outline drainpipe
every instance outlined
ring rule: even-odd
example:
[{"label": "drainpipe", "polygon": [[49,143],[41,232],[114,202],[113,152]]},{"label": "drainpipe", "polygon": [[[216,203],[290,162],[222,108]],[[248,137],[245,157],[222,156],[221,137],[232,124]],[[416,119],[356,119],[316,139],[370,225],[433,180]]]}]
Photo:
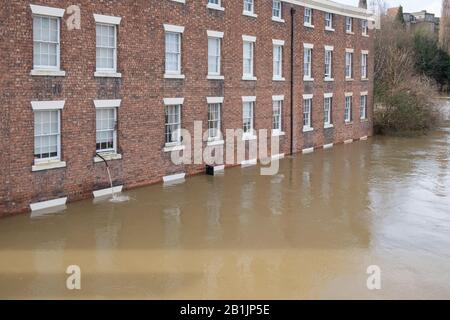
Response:
[{"label": "drainpipe", "polygon": [[296,11],[293,7],[290,11],[291,15],[291,48],[290,75],[291,79],[290,84],[290,91],[291,89],[290,96],[290,116],[291,114],[290,121],[291,132],[290,143],[290,154],[293,155],[294,151],[294,22],[295,22],[294,18]]}]

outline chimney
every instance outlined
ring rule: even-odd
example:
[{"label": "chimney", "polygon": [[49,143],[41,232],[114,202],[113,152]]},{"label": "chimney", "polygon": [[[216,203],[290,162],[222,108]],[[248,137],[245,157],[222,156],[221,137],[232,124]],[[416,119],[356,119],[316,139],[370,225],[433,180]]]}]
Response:
[{"label": "chimney", "polygon": [[367,0],[359,0],[359,4],[358,7],[360,8],[367,9]]}]

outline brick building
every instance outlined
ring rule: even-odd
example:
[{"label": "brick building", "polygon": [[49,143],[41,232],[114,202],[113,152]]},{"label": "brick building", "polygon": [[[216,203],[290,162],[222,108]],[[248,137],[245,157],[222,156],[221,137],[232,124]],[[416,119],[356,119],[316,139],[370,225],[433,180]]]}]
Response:
[{"label": "brick building", "polygon": [[205,171],[205,165],[174,165],[170,158],[170,151],[180,148],[179,140],[167,134],[179,127],[193,131],[194,121],[203,121],[203,129],[222,128],[268,129],[281,137],[281,154],[300,152],[372,135],[373,85],[373,32],[368,26],[369,15],[366,9],[348,6],[325,0],[176,0],[124,1],[16,0],[3,5],[0,18],[2,110],[0,116],[0,216],[28,211],[31,205],[58,199],[73,201],[90,197],[93,191],[107,188],[109,183],[104,164],[96,155],[97,151],[109,161],[115,185],[122,185],[127,189],[159,182],[165,177],[181,174],[190,175]]}]

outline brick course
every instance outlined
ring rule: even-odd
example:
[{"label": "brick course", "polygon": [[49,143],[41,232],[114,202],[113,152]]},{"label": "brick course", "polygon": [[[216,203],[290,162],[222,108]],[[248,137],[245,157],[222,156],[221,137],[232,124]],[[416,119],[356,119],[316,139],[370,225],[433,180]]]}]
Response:
[{"label": "brick course", "polygon": [[[242,15],[242,0],[222,0],[223,12],[206,8],[207,0],[188,0],[183,4],[168,0],[150,1],[113,0],[95,1],[38,0],[34,1],[16,0],[5,5],[0,16],[1,60],[2,111],[0,115],[0,216],[28,211],[31,203],[67,196],[72,201],[91,197],[92,191],[108,187],[109,183],[103,163],[94,163],[95,147],[95,110],[93,99],[122,99],[122,104],[118,111],[118,151],[124,159],[110,162],[115,183],[131,188],[159,182],[163,176],[181,172],[191,175],[204,171],[204,165],[175,166],[170,162],[170,154],[164,152],[164,112],[163,97],[184,97],[185,101],[182,107],[182,127],[193,132],[194,121],[203,120],[203,130],[207,129],[207,96],[223,96],[222,129],[242,127],[242,96],[256,96],[255,113],[255,129],[270,129],[272,124],[272,95],[284,95],[282,129],[287,133],[281,140],[281,153],[290,154],[290,88],[291,8],[295,8],[294,79],[294,153],[303,149],[372,135],[373,77],[373,30],[369,31],[371,37],[362,37],[360,19],[354,19],[354,35],[345,34],[345,16],[334,15],[334,32],[325,31],[324,11],[313,10],[314,30],[303,26],[304,7],[283,2],[283,23],[272,21],[272,0],[255,0],[256,19]],[[81,30],[69,31],[65,25],[67,14],[61,20],[61,69],[67,72],[65,77],[30,76],[33,63],[32,14],[30,4],[62,8],[75,4],[81,7]],[[37,172],[32,172],[34,143],[32,100],[66,100],[65,107],[61,114],[61,160],[67,162],[66,168]],[[122,78],[94,78],[96,59],[94,13],[122,17],[122,21],[118,29],[118,72],[122,72]],[[163,23],[186,26],[182,38],[182,73],[187,77],[183,80],[164,79],[165,44]],[[207,80],[207,29],[225,32],[222,44],[222,70],[225,80]],[[258,37],[255,46],[255,75],[258,81],[242,81],[242,34]],[[272,39],[284,40],[283,57],[283,75],[287,81],[277,82],[272,81]],[[313,65],[314,82],[303,82],[303,42],[314,44]],[[315,130],[311,133],[302,133],[303,113],[303,94],[314,94],[312,119]],[[334,82],[328,83],[323,81],[324,45],[334,46],[333,65]],[[323,129],[323,94],[333,92],[333,129]],[[354,48],[354,81],[345,81],[345,48]],[[344,125],[344,92],[353,92],[353,124]],[[360,50],[369,50],[369,81],[360,81]],[[359,96],[361,91],[368,91],[368,121],[359,121]]]}]

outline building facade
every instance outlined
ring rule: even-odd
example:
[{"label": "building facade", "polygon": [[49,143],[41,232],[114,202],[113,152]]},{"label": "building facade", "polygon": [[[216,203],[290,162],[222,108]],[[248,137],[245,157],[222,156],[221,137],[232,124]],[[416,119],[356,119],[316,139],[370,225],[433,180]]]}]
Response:
[{"label": "building facade", "polygon": [[0,23],[2,71],[2,111],[0,117],[1,150],[0,157],[0,216],[29,211],[32,204],[37,209],[40,203],[62,199],[73,201],[92,197],[92,192],[110,187],[105,165],[97,153],[109,162],[114,184],[128,189],[159,182],[166,176],[203,173],[206,165],[176,165],[171,160],[171,151],[184,149],[183,142],[171,133],[180,128],[194,132],[194,121],[202,121],[204,130],[211,134],[202,145],[223,143],[218,131],[241,128],[248,134],[263,128],[280,137],[280,156],[371,136],[373,131],[373,31],[369,27],[367,9],[348,6],[325,0],[200,0],[102,1],[38,0],[34,1],[18,0],[9,3],[1,9]]}]

